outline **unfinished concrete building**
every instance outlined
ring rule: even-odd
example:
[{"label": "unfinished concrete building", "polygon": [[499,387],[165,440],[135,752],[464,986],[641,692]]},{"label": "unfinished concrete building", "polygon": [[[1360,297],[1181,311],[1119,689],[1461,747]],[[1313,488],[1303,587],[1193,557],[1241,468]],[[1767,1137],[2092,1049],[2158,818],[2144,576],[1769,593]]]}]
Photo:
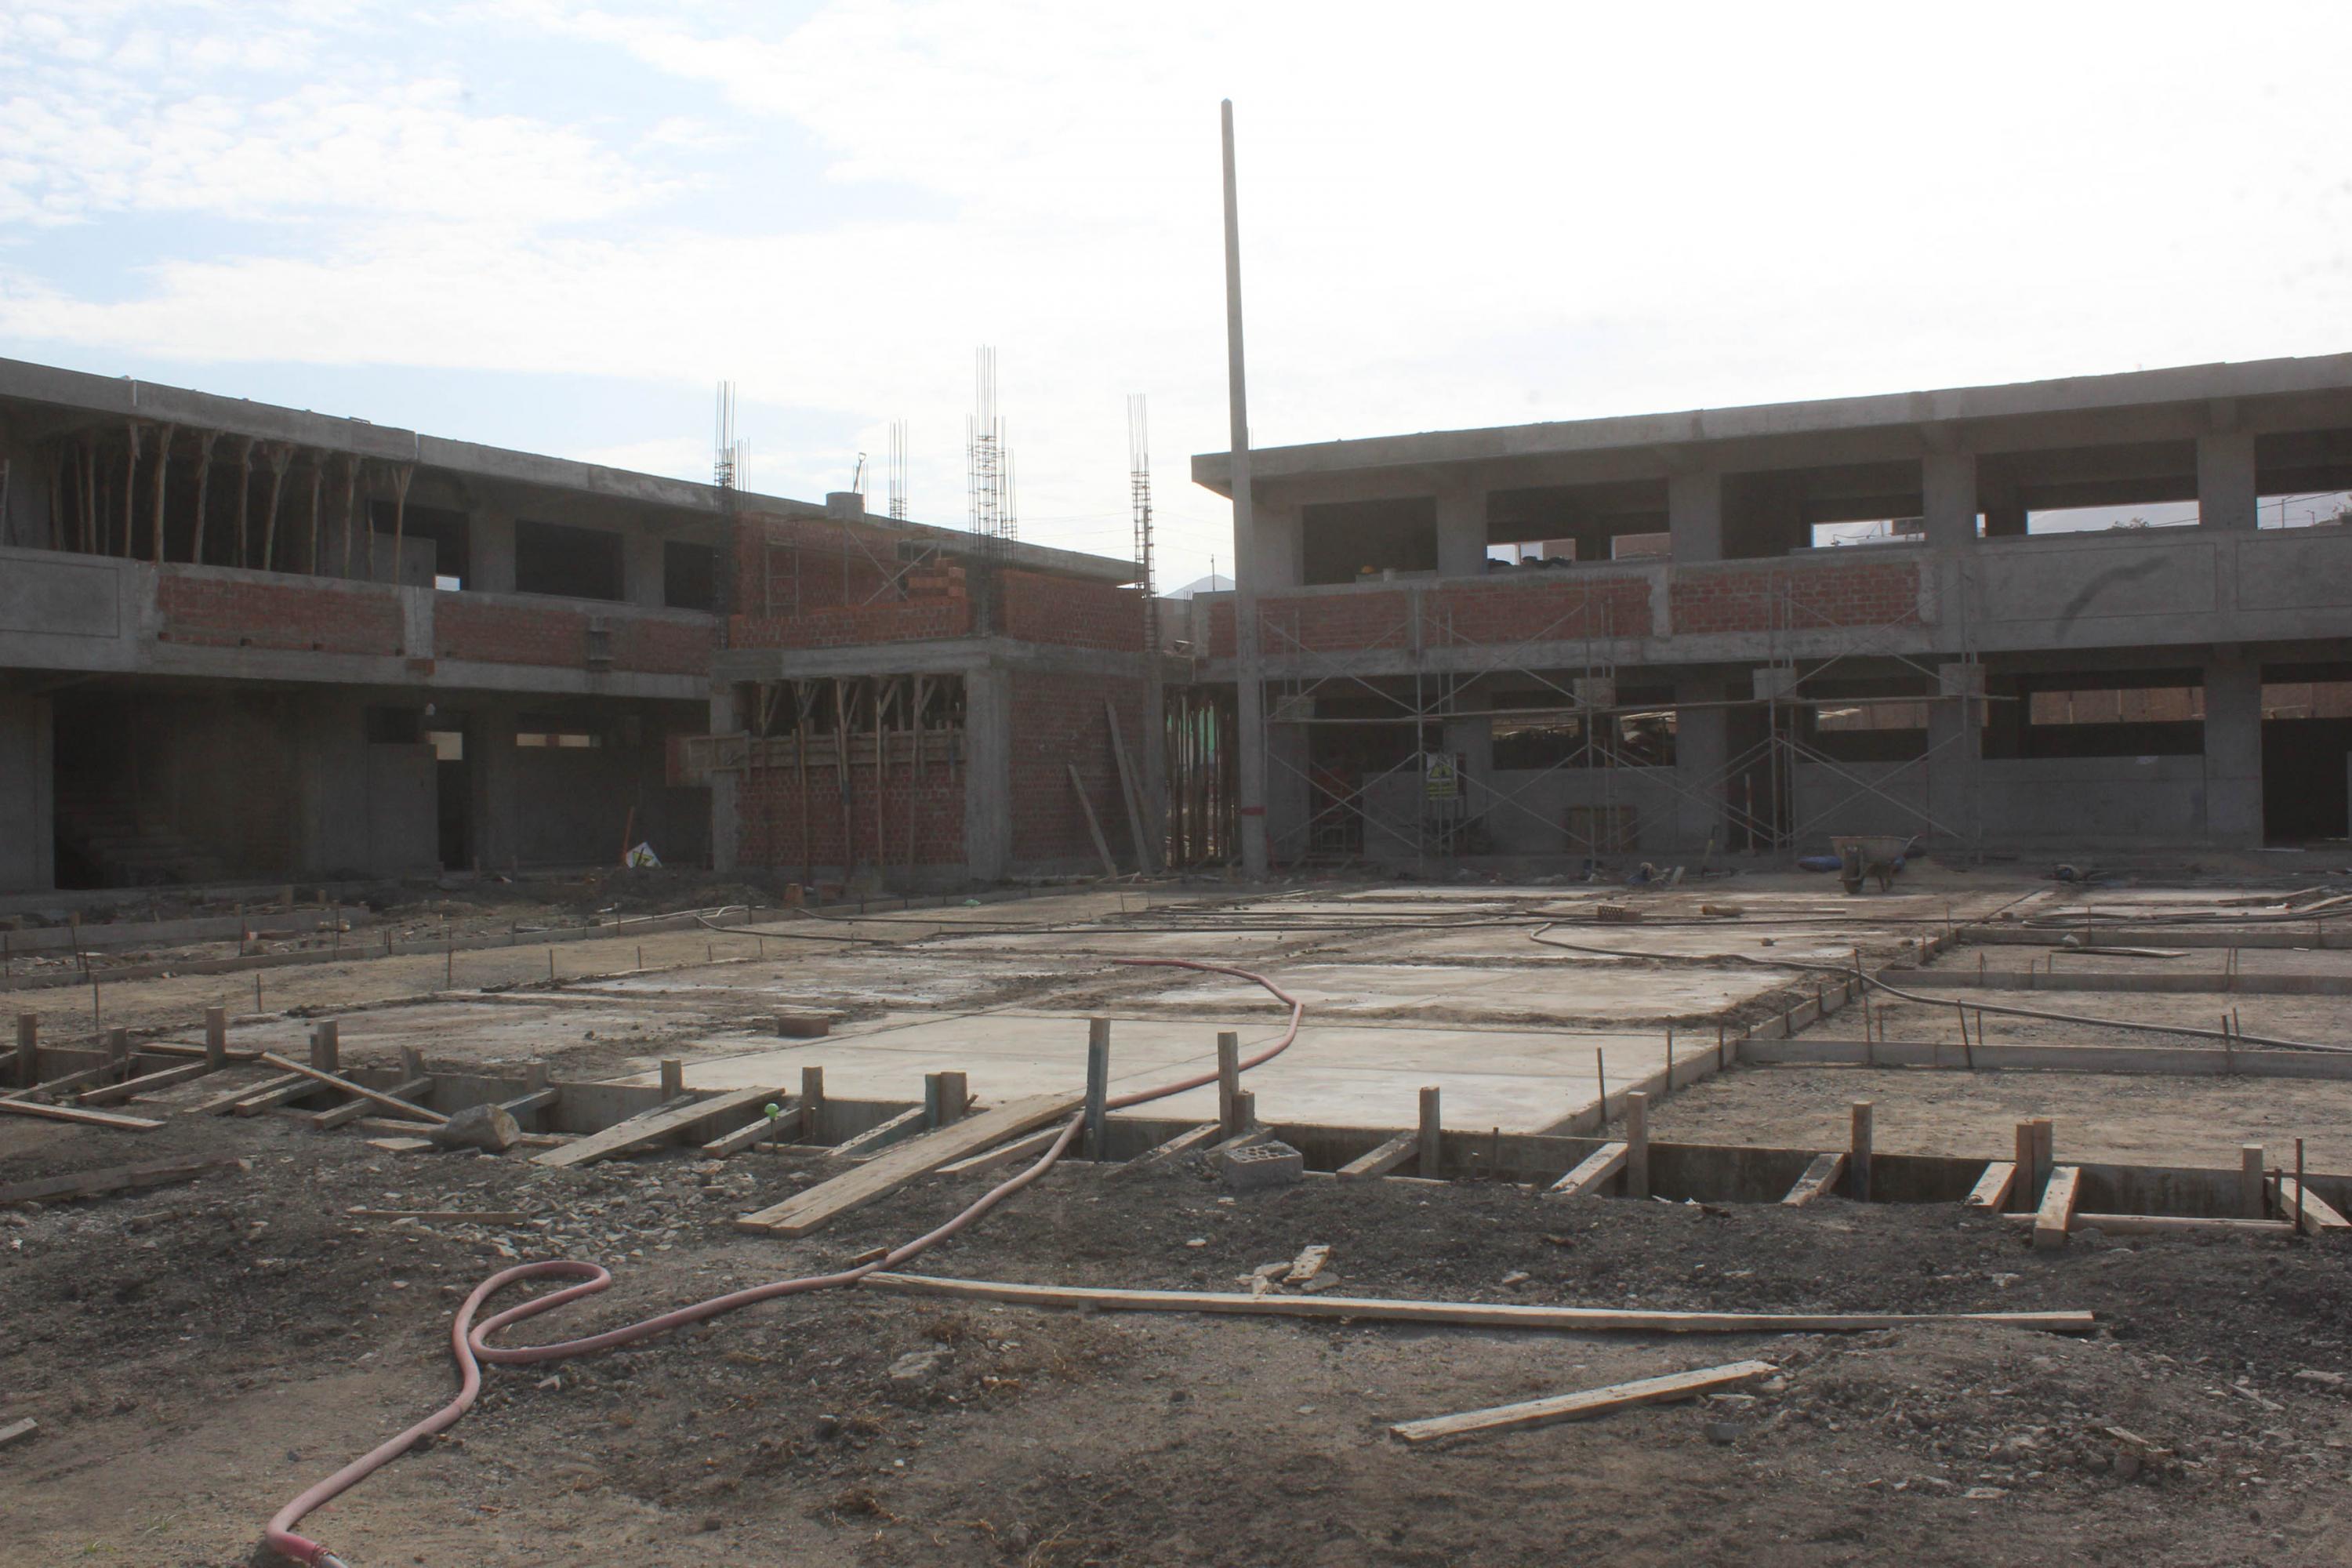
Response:
[{"label": "unfinished concrete building", "polygon": [[[1142,766],[1140,617],[1129,563],[1011,542],[984,552],[964,531],[866,518],[855,493],[815,505],[416,434],[367,422],[15,362],[0,362],[0,893],[176,883],[323,879],[611,864],[641,841],[670,864],[772,867],[809,878],[922,867],[941,879],[1092,862],[1083,813],[1124,824],[1103,700],[1114,700]],[[776,738],[850,735],[845,770],[804,749],[776,773]],[[730,642],[740,648],[718,689],[714,743],[713,658]],[[1093,797],[1083,808],[1064,774],[1074,767]],[[1033,806],[1008,823],[1014,789]]]},{"label": "unfinished concrete building", "polygon": [[[2263,845],[2345,836],[2352,688],[2352,533],[2340,525],[2284,527],[2280,501],[2352,488],[2352,355],[2183,368],[2021,384],[1329,442],[1254,453],[1255,533],[1235,593],[1197,602],[1206,680],[1263,679],[1267,723],[1241,744],[1262,749],[1273,859],[1411,862],[1433,857],[1641,855],[1821,849],[1831,833],[1916,834],[1937,848]],[[2193,526],[2147,527],[2133,510],[2193,501]],[[1230,494],[1227,454],[1195,458],[1197,481]],[[1255,649],[1235,645],[1235,605],[1254,601]],[[1831,548],[1868,521],[1885,536]]]}]

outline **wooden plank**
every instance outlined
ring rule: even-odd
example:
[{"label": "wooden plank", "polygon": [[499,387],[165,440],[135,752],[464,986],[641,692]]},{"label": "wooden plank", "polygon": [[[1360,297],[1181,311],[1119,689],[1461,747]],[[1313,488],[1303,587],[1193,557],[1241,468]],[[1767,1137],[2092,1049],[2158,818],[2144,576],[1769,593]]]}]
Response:
[{"label": "wooden plank", "polygon": [[[2127,1215],[2075,1210],[2069,1229],[2095,1229],[2114,1235],[2209,1235],[2246,1238],[2269,1236],[2286,1237],[2294,1233],[2293,1223],[2282,1220],[2260,1220],[2229,1217]],[[2029,1226],[2037,1224],[2040,1215],[2032,1212],[2004,1214],[1999,1217],[2015,1226]]]},{"label": "wooden plank", "polygon": [[50,1105],[24,1100],[0,1099],[0,1112],[125,1131],[149,1131],[164,1125],[162,1121],[104,1110]]},{"label": "wooden plank", "polygon": [[773,1088],[738,1089],[706,1099],[667,1102],[592,1135],[574,1139],[533,1157],[533,1164],[551,1168],[568,1168],[635,1150],[691,1128],[713,1117],[763,1103],[782,1093]]},{"label": "wooden plank", "polygon": [[229,1107],[236,1115],[246,1117],[261,1115],[323,1092],[321,1086],[303,1076],[291,1074],[272,1081],[271,1086],[235,1100]]},{"label": "wooden plank", "polygon": [[1974,1211],[2000,1212],[2007,1202],[2015,1181],[2017,1167],[2013,1162],[1993,1162],[1987,1164],[1982,1174],[1964,1201],[1964,1208]]},{"label": "wooden plank", "polygon": [[936,1173],[945,1175],[982,1173],[1042,1153],[1060,1134],[1063,1129],[1058,1125],[1047,1127],[982,1152],[940,1166]]},{"label": "wooden plank", "polygon": [[859,1288],[1038,1307],[1196,1312],[1439,1323],[1482,1327],[1556,1330],[1570,1331],[1622,1331],[1652,1332],[1840,1332],[1896,1328],[1922,1322],[1966,1321],[2065,1332],[2089,1332],[2097,1323],[2091,1311],[1930,1314],[1870,1313],[1703,1312],[1455,1302],[1324,1296],[1253,1296],[1244,1293],[1044,1286],[877,1272],[862,1280]]},{"label": "wooden plank", "polygon": [[[373,1104],[366,1100],[352,1099],[337,1107],[309,1114],[313,1130],[328,1131],[355,1121],[371,1112]],[[429,1092],[433,1081],[429,1076],[411,1079],[394,1087],[388,1092],[403,1099]]]},{"label": "wooden plank", "polygon": [[1469,1434],[1521,1429],[1586,1418],[1628,1407],[1687,1399],[1775,1375],[1780,1368],[1768,1362],[1750,1360],[1637,1380],[1528,1401],[1391,1425],[1391,1433],[1408,1443],[1418,1444]]},{"label": "wooden plank", "polygon": [[26,1417],[16,1420],[0,1427],[0,1447],[7,1447],[30,1436],[37,1431],[37,1423],[34,1418]]},{"label": "wooden plank", "polygon": [[261,1096],[276,1093],[291,1088],[301,1093],[311,1092],[311,1086],[298,1075],[282,1074],[228,1091],[194,1108],[198,1114],[226,1114],[234,1111],[240,1104]]},{"label": "wooden plank", "polygon": [[247,1160],[234,1156],[212,1156],[116,1166],[90,1172],[40,1178],[0,1187],[0,1206],[93,1195],[120,1189],[150,1186],[187,1180],[215,1170],[249,1169]]},{"label": "wooden plank", "polygon": [[2069,1165],[2053,1167],[2035,1219],[2032,1243],[2037,1251],[2063,1247],[2074,1213],[2080,1177],[2079,1167]]},{"label": "wooden plank", "polygon": [[[421,1123],[404,1119],[363,1115],[349,1125],[364,1131],[412,1134],[424,1130]],[[521,1135],[518,1146],[529,1149],[555,1149],[583,1141],[583,1135],[536,1133],[526,1132]],[[380,1141],[370,1139],[372,1145]],[[293,1112],[304,1116],[310,1113]]]},{"label": "wooden plank", "polygon": [[78,1097],[78,1102],[86,1105],[111,1103],[129,1099],[138,1094],[164,1088],[206,1075],[214,1069],[208,1062],[196,1061],[152,1072],[114,1084],[83,1091]]},{"label": "wooden plank", "polygon": [[1105,878],[1114,879],[1119,875],[1091,804],[1087,795],[1083,783],[1073,763],[1065,763],[1071,785],[1078,799],[1094,845],[1102,862]]},{"label": "wooden plank", "polygon": [[744,1127],[730,1131],[702,1144],[701,1152],[709,1158],[722,1158],[773,1138],[799,1135],[803,1121],[803,1103],[795,1099],[780,1102],[778,1116],[771,1118],[763,1114]]},{"label": "wooden plank", "polygon": [[829,1158],[861,1160],[877,1154],[884,1149],[925,1131],[928,1118],[926,1107],[917,1106],[861,1132],[826,1151]]},{"label": "wooden plank", "polygon": [[1360,1180],[1383,1176],[1415,1160],[1420,1152],[1417,1132],[1407,1132],[1392,1137],[1371,1151],[1339,1168],[1337,1173],[1340,1180]]},{"label": "wooden plank", "polygon": [[2352,1231],[2352,1224],[2338,1211],[2304,1185],[2299,1188],[2294,1177],[2283,1175],[2280,1179],[2279,1212],[2282,1219],[2291,1224],[2296,1212],[2298,1189],[2302,1206],[2303,1226],[2305,1233],[2315,1235]]},{"label": "wooden plank", "polygon": [[945,1165],[1005,1140],[1071,1115],[1079,1107],[1079,1097],[1053,1093],[1010,1101],[891,1148],[853,1170],[795,1194],[778,1205],[738,1217],[738,1229],[797,1237],[814,1231],[841,1215],[875,1201]]},{"label": "wooden plank", "polygon": [[436,1125],[446,1122],[447,1117],[385,1093],[367,1088],[323,1069],[314,1068],[271,1052],[263,1051],[259,1059],[266,1065],[307,1077],[348,1094],[370,1100],[381,1107]]},{"label": "wooden plank", "polygon": [[1153,1147],[1131,1161],[1109,1167],[1106,1173],[1107,1177],[1115,1177],[1122,1172],[1145,1168],[1165,1163],[1205,1147],[1215,1141],[1222,1131],[1220,1122],[1211,1121],[1187,1130]]},{"label": "wooden plank", "polygon": [[1804,1206],[1835,1187],[1842,1176],[1847,1163],[1847,1156],[1843,1151],[1819,1153],[1781,1201],[1785,1206]]},{"label": "wooden plank", "polygon": [[1630,1153],[1629,1144],[1612,1141],[1594,1152],[1547,1189],[1546,1196],[1570,1197],[1590,1194],[1625,1168]]},{"label": "wooden plank", "polygon": [[520,1118],[538,1110],[552,1107],[560,1098],[561,1090],[548,1086],[500,1102],[500,1107],[513,1116]]},{"label": "wooden plank", "polygon": [[1130,766],[1114,705],[1107,696],[1104,704],[1120,791],[1138,858],[1139,871],[1147,874],[1158,870],[1157,858],[1145,833],[1138,784]]}]

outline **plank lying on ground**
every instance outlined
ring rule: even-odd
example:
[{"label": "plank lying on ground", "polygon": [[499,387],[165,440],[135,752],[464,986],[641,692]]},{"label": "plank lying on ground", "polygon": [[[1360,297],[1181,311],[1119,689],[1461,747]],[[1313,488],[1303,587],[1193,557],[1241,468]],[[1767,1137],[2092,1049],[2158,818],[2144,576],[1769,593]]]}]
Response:
[{"label": "plank lying on ground", "polygon": [[1595,1151],[1548,1189],[1546,1195],[1562,1197],[1584,1195],[1594,1192],[1604,1183],[1624,1169],[1629,1156],[1629,1145],[1622,1142],[1611,1142]]},{"label": "plank lying on ground", "polygon": [[[311,1125],[316,1130],[328,1131],[358,1120],[371,1111],[372,1102],[366,1100],[353,1099],[331,1109],[309,1114]],[[430,1092],[433,1080],[429,1076],[412,1079],[394,1087],[387,1092],[404,1100]]]},{"label": "plank lying on ground", "polygon": [[258,1116],[322,1092],[324,1087],[304,1075],[289,1074],[232,1100],[228,1108],[240,1117]]},{"label": "plank lying on ground", "polygon": [[0,1427],[0,1447],[5,1447],[30,1436],[37,1430],[37,1422],[34,1419],[26,1416]]},{"label": "plank lying on ground", "polygon": [[299,1093],[311,1092],[312,1086],[299,1075],[282,1074],[232,1089],[194,1108],[196,1114],[228,1114],[248,1100],[290,1089]]},{"label": "plank lying on ground", "polygon": [[1781,1201],[1784,1205],[1803,1206],[1834,1187],[1843,1174],[1847,1155],[1841,1152],[1819,1153]]},{"label": "plank lying on ground", "polygon": [[213,1156],[115,1166],[95,1171],[36,1179],[0,1187],[0,1205],[82,1197],[121,1189],[150,1186],[187,1180],[214,1170],[249,1169],[247,1160],[233,1156]]},{"label": "plank lying on ground", "polygon": [[981,1173],[1043,1153],[1060,1133],[1060,1126],[1050,1126],[971,1156],[940,1166],[935,1173],[942,1175],[958,1175]]},{"label": "plank lying on ground", "polygon": [[1970,1210],[2000,1212],[2007,1202],[2015,1182],[2017,1167],[2013,1162],[1994,1162],[1987,1164],[1982,1174],[1964,1201],[1964,1207]]},{"label": "plank lying on ground", "polygon": [[607,1128],[534,1156],[533,1163],[552,1168],[569,1167],[630,1152],[687,1130],[710,1118],[761,1104],[782,1092],[771,1087],[734,1090],[708,1098],[671,1101]]},{"label": "plank lying on ground", "polygon": [[264,1051],[259,1058],[264,1064],[302,1076],[403,1114],[436,1125],[446,1122],[449,1118],[442,1114],[356,1083],[334,1074],[309,1067],[271,1052]]},{"label": "plank lying on ground", "polygon": [[887,1120],[831,1148],[827,1152],[831,1157],[854,1160],[869,1156],[920,1131],[927,1115],[925,1107],[918,1106]]},{"label": "plank lying on ground", "polygon": [[[1149,1167],[1179,1158],[1187,1153],[1201,1150],[1216,1140],[1222,1130],[1220,1122],[1211,1121],[1189,1129],[1154,1146],[1131,1161],[1111,1167],[1106,1174],[1115,1176],[1125,1171]],[[1050,1134],[1058,1130],[1049,1129],[1046,1142],[1050,1142]]]},{"label": "plank lying on ground", "polygon": [[1342,1180],[1368,1179],[1385,1175],[1414,1159],[1418,1152],[1418,1132],[1407,1132],[1390,1139],[1371,1151],[1339,1168],[1336,1174]]},{"label": "plank lying on ground", "polygon": [[798,1194],[778,1205],[740,1216],[736,1223],[739,1229],[796,1236],[812,1232],[839,1215],[892,1193],[909,1183],[1000,1142],[1069,1115],[1080,1106],[1079,1096],[1052,1093],[1010,1101],[888,1149],[853,1170]]},{"label": "plank lying on ground", "polygon": [[[2072,1216],[2071,1230],[2095,1229],[2115,1235],[2212,1235],[2244,1238],[2269,1236],[2292,1236],[2294,1227],[2290,1221],[2251,1218],[2131,1215],[2077,1211]],[[2006,1213],[1998,1217],[2015,1226],[2032,1226],[2040,1215],[2032,1212]]]},{"label": "plank lying on ground", "polygon": [[1391,1425],[1390,1431],[1403,1441],[1418,1444],[1466,1434],[1520,1429],[1585,1418],[1627,1407],[1681,1400],[1776,1375],[1779,1367],[1768,1362],[1749,1360],[1717,1366],[1657,1376],[1528,1401]]},{"label": "plank lying on ground", "polygon": [[138,1094],[162,1089],[203,1076],[212,1070],[208,1063],[198,1061],[158,1070],[115,1084],[85,1090],[79,1095],[79,1103],[85,1105],[107,1104],[129,1099]]},{"label": "plank lying on ground", "polygon": [[361,1207],[345,1211],[354,1217],[384,1219],[471,1223],[510,1226],[527,1224],[530,1216],[522,1211],[403,1210],[373,1209]]},{"label": "plank lying on ground", "polygon": [[804,1119],[804,1106],[799,1099],[792,1099],[780,1102],[779,1114],[772,1118],[764,1114],[748,1124],[704,1143],[700,1151],[706,1157],[721,1158],[772,1139],[799,1136]]},{"label": "plank lying on ground", "polygon": [[1661,1332],[1831,1332],[1876,1330],[1926,1322],[1965,1321],[2062,1332],[2087,1332],[2096,1326],[2096,1314],[2086,1310],[1925,1314],[1870,1313],[1706,1312],[1434,1301],[1324,1296],[1253,1296],[1244,1293],[1043,1286],[880,1272],[865,1278],[859,1288],[1034,1306],[1431,1322],[1473,1326],[1586,1331],[1613,1330]]},{"label": "plank lying on ground", "polygon": [[[364,1131],[400,1134],[414,1134],[425,1130],[422,1124],[410,1120],[362,1115],[348,1125]],[[581,1135],[568,1134],[526,1133],[521,1134],[518,1147],[536,1149],[554,1149],[581,1141]],[[289,1112],[308,1118],[309,1112]]]},{"label": "plank lying on ground", "polygon": [[21,1115],[125,1131],[150,1131],[163,1125],[163,1121],[110,1111],[49,1105],[22,1100],[0,1100],[0,1112]]},{"label": "plank lying on ground", "polygon": [[2352,1226],[2340,1212],[2315,1194],[2305,1185],[2300,1187],[2294,1177],[2283,1175],[2279,1181],[2279,1212],[2282,1218],[2292,1224],[2297,1211],[2297,1194],[2300,1189],[2303,1228],[2307,1234],[2341,1233],[2352,1230]]},{"label": "plank lying on ground", "polygon": [[2045,1250],[2064,1247],[2074,1216],[2080,1185],[2080,1167],[2063,1164],[2053,1169],[2035,1218],[2032,1241],[2035,1249]]}]

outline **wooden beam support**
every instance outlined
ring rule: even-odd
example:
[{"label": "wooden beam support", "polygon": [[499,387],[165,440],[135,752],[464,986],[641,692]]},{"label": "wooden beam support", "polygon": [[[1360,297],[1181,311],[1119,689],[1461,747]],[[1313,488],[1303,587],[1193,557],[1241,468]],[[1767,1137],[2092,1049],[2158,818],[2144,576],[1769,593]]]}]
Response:
[{"label": "wooden beam support", "polygon": [[887,1120],[827,1150],[827,1158],[852,1160],[866,1158],[893,1144],[928,1131],[927,1113],[923,1107],[918,1106]]},{"label": "wooden beam support", "polygon": [[316,1091],[317,1086],[299,1075],[281,1074],[227,1092],[195,1108],[202,1114],[226,1114],[234,1112],[245,1104],[267,1100],[266,1109]]},{"label": "wooden beam support", "polygon": [[1202,1150],[1217,1141],[1222,1130],[1221,1123],[1211,1121],[1187,1130],[1156,1145],[1133,1160],[1109,1167],[1106,1175],[1116,1176],[1120,1173],[1157,1165],[1195,1151]]},{"label": "wooden beam support", "polygon": [[1619,1384],[1544,1398],[1391,1425],[1391,1433],[1407,1443],[1417,1444],[1472,1434],[1521,1429],[1586,1418],[1633,1406],[1688,1399],[1776,1375],[1780,1369],[1771,1363],[1750,1360]]},{"label": "wooden beam support", "polygon": [[1848,1157],[1843,1151],[1819,1153],[1780,1202],[1786,1206],[1804,1206],[1835,1187],[1843,1174]]},{"label": "wooden beam support", "polygon": [[0,1113],[15,1114],[123,1131],[149,1131],[164,1125],[162,1121],[108,1111],[44,1104],[26,1100],[0,1099]]},{"label": "wooden beam support", "polygon": [[1041,1154],[1063,1131],[1062,1126],[1047,1127],[973,1155],[941,1165],[935,1173],[942,1175],[959,1175],[982,1173]]},{"label": "wooden beam support", "polygon": [[367,1088],[331,1072],[310,1068],[265,1050],[258,1058],[264,1064],[309,1078],[350,1095],[369,1100],[381,1107],[436,1125],[445,1123],[449,1118],[424,1107],[414,1105],[393,1095]]},{"label": "wooden beam support", "polygon": [[1964,1200],[1964,1207],[1971,1211],[1998,1213],[2004,1208],[2015,1182],[2018,1166],[2012,1162],[1996,1162],[1988,1163],[1975,1186]]},{"label": "wooden beam support", "polygon": [[1050,1122],[1065,1119],[1080,1107],[1077,1100],[1066,1095],[1042,1095],[1009,1101],[890,1149],[847,1173],[797,1194],[777,1205],[738,1217],[738,1229],[797,1237],[814,1231],[840,1215],[889,1194],[943,1166]]},{"label": "wooden beam support", "polygon": [[2352,1225],[2344,1215],[2311,1191],[2307,1184],[2299,1184],[2293,1176],[2281,1176],[2279,1202],[2283,1222],[2291,1224],[2297,1210],[2298,1194],[2300,1197],[2303,1230],[2308,1235],[2352,1233]]},{"label": "wooden beam support", "polygon": [[545,1168],[568,1168],[633,1151],[684,1132],[714,1117],[763,1103],[782,1091],[764,1088],[735,1090],[708,1098],[669,1101],[592,1135],[574,1139],[535,1156],[532,1163]]},{"label": "wooden beam support", "polygon": [[[374,1108],[368,1100],[353,1098],[336,1107],[310,1114],[310,1125],[316,1131],[330,1131],[346,1124],[370,1113]],[[408,1079],[392,1089],[388,1093],[404,1100],[411,1097],[429,1094],[433,1079],[428,1076]]]},{"label": "wooden beam support", "polygon": [[2036,1215],[2033,1232],[2033,1246],[2038,1251],[2063,1248],[2075,1212],[2080,1173],[2077,1166],[2054,1167]]},{"label": "wooden beam support", "polygon": [[1625,1168],[1630,1153],[1629,1144],[1613,1141],[1595,1151],[1548,1188],[1545,1196],[1569,1197],[1596,1194],[1603,1184]]},{"label": "wooden beam support", "polygon": [[1413,1133],[1402,1133],[1389,1139],[1373,1150],[1339,1168],[1336,1174],[1342,1180],[1359,1180],[1382,1176],[1399,1169],[1417,1157],[1419,1145],[1418,1136]]},{"label": "wooden beam support", "polygon": [[113,1103],[131,1099],[138,1094],[162,1089],[206,1075],[213,1070],[209,1062],[198,1061],[163,1068],[110,1085],[82,1091],[78,1097],[78,1102],[84,1105]]},{"label": "wooden beam support", "polygon": [[724,1158],[762,1142],[799,1135],[803,1119],[803,1107],[798,1099],[789,1099],[779,1103],[779,1114],[771,1118],[764,1113],[745,1126],[723,1134],[703,1144],[700,1152],[709,1158]]},{"label": "wooden beam support", "polygon": [[1100,826],[1081,778],[1073,763],[1065,763],[1070,784],[1078,799],[1093,842],[1102,864],[1106,879],[1116,879],[1118,874]]}]

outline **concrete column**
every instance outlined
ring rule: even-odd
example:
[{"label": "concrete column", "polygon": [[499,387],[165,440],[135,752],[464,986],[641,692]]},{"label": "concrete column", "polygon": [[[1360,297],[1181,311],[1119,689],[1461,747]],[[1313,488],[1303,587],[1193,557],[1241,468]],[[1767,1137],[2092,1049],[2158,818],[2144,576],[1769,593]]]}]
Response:
[{"label": "concrete column", "polygon": [[1494,795],[1493,719],[1481,710],[1492,709],[1492,693],[1482,689],[1457,693],[1454,705],[1458,714],[1442,721],[1440,744],[1444,751],[1461,756],[1465,810],[1472,816],[1483,815],[1492,806]]},{"label": "concrete column", "polygon": [[1928,712],[1927,778],[1927,811],[1937,826],[1928,832],[1942,843],[1977,845],[1980,837],[1980,799],[1984,710],[1984,666],[1954,661],[1938,667],[1939,699],[1930,703]]},{"label": "concrete column", "polygon": [[1468,576],[1484,574],[1487,543],[1486,500],[1485,488],[1466,467],[1442,470],[1435,494],[1436,568],[1442,576]]},{"label": "concrete column", "polygon": [[1724,560],[1723,536],[1722,477],[1718,471],[1670,474],[1667,484],[1668,517],[1672,558],[1675,563],[1705,563]]},{"label": "concrete column", "polygon": [[633,531],[624,534],[624,596],[629,604],[649,607],[661,607],[665,602],[663,539],[646,531]]},{"label": "concrete column", "polygon": [[[471,705],[467,738],[473,788],[474,849],[484,870],[499,870],[511,866],[519,857],[520,801],[516,739],[520,710],[501,705]],[[734,776],[727,775],[731,789]]]},{"label": "concrete column", "polygon": [[976,880],[993,881],[1004,878],[1011,865],[1011,681],[1006,670],[983,667],[965,673],[966,700],[965,836],[968,874]]},{"label": "concrete column", "polygon": [[[1307,725],[1270,722],[1265,727],[1267,739],[1266,787],[1266,818],[1270,861],[1276,865],[1294,863],[1307,852],[1309,843],[1310,793],[1307,775],[1309,752]],[[1373,834],[1367,833],[1367,849],[1372,848]]]},{"label": "concrete column", "polygon": [[1253,585],[1261,593],[1283,591],[1299,586],[1303,581],[1304,563],[1302,507],[1299,503],[1271,500],[1261,495],[1253,509],[1255,533],[1253,543]]},{"label": "concrete column", "polygon": [[54,885],[54,767],[52,754],[52,710],[49,698],[0,695],[0,893],[48,891]]},{"label": "concrete column", "polygon": [[[1729,710],[1721,707],[1685,707],[1677,710],[1675,734],[1675,784],[1679,792],[1675,806],[1674,847],[1691,854],[1704,851],[1712,835],[1717,857],[1727,850],[1724,770],[1728,759]],[[1675,684],[1677,703],[1690,704],[1720,702],[1727,695],[1727,682],[1718,675],[1685,676]]]},{"label": "concrete column", "polygon": [[2260,847],[2263,835],[2260,665],[2253,658],[2217,658],[2206,666],[2204,679],[2204,749],[2208,840],[2218,845],[2244,847]]},{"label": "concrete column", "polygon": [[484,509],[469,514],[467,590],[509,595],[515,591],[515,521],[511,513],[499,510]]},{"label": "concrete column", "polygon": [[2249,431],[2211,432],[2199,438],[2197,456],[2200,516],[2200,526],[2234,530],[2256,529],[2256,483],[2253,437]]},{"label": "concrete column", "polygon": [[1985,536],[1990,538],[2026,536],[2028,531],[2028,514],[2014,479],[1987,479],[1980,466],[1979,472],[1979,501],[1985,519]]},{"label": "concrete column", "polygon": [[1930,452],[1922,458],[1923,511],[1926,541],[1932,549],[1946,550],[1968,548],[1975,543],[1978,506],[1977,459],[1973,453]]}]

